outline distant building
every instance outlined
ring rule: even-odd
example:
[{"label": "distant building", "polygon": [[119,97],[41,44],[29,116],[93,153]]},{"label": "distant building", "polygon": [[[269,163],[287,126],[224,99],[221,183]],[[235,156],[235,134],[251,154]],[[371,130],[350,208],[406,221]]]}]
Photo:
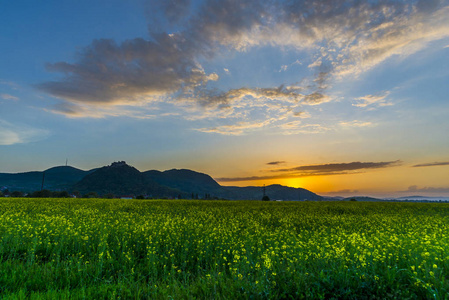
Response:
[{"label": "distant building", "polygon": [[112,167],[126,166],[127,165],[125,161],[120,161],[116,162],[114,162],[111,164],[111,168]]}]

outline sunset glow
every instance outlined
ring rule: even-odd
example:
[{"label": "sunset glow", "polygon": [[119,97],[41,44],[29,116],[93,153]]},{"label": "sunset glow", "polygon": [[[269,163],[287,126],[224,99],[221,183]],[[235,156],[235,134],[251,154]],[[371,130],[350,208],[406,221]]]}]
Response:
[{"label": "sunset glow", "polygon": [[209,174],[222,185],[259,186],[274,184],[305,188],[321,195],[336,196],[367,195],[383,197],[417,195],[449,197],[449,4],[448,0],[412,1],[240,1],[177,0],[171,1],[83,1],[5,1],[0,13],[0,173],[12,173],[45,169],[65,163],[86,170],[123,160],[140,170],[184,168]]}]

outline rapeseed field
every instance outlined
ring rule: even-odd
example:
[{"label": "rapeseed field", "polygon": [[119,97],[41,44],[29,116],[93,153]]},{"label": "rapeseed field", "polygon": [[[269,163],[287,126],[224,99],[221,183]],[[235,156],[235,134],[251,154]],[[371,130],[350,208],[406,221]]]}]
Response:
[{"label": "rapeseed field", "polygon": [[0,198],[0,296],[4,299],[202,299],[269,299],[302,298],[325,299],[331,298],[346,299],[374,298],[449,299],[449,205],[438,203],[322,202],[205,201],[173,200],[39,199],[16,199]]}]

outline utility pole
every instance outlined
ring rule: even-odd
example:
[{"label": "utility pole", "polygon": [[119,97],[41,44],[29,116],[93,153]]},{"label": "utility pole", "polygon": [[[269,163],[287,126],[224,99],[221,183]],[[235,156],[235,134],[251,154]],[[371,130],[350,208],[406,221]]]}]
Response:
[{"label": "utility pole", "polygon": [[263,198],[265,198],[266,194],[266,192],[265,183],[263,186]]},{"label": "utility pole", "polygon": [[68,164],[68,158],[66,158],[66,162],[65,166],[69,165]]}]

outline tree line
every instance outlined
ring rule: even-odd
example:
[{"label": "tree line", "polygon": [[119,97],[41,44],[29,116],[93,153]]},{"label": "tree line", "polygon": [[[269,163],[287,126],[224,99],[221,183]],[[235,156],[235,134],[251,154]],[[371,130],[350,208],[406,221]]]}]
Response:
[{"label": "tree line", "polygon": [[[121,198],[121,196],[118,196],[112,193],[108,193],[101,195],[95,192],[90,192],[82,194],[78,191],[74,191],[70,193],[66,191],[52,191],[45,189],[28,193],[20,191],[13,191],[11,192],[7,189],[0,190],[0,197],[4,197],[21,198],[25,197],[32,198],[107,198],[105,199]],[[190,199],[218,200],[224,200],[223,198],[219,198],[208,193],[204,194],[204,197],[200,197],[197,193],[192,193]],[[167,197],[156,197],[156,198],[146,195],[139,195],[132,198],[139,199],[171,199]],[[178,195],[177,199],[189,198]]]}]

